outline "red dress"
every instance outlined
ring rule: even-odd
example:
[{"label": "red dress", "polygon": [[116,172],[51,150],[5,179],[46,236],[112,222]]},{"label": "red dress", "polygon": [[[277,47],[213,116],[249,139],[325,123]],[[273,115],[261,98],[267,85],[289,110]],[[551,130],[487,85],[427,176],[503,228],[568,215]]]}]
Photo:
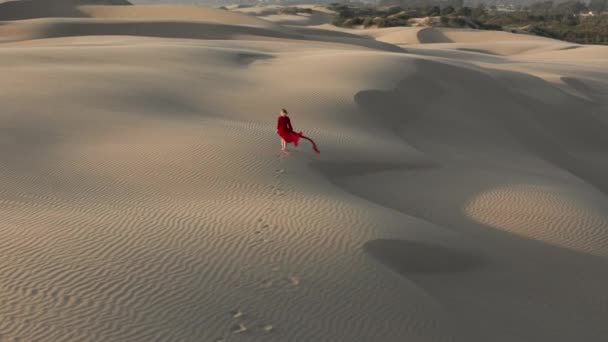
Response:
[{"label": "red dress", "polygon": [[277,134],[288,143],[292,143],[296,146],[298,146],[299,139],[302,137],[302,132],[294,132],[289,118],[288,116],[279,116],[277,126]]}]

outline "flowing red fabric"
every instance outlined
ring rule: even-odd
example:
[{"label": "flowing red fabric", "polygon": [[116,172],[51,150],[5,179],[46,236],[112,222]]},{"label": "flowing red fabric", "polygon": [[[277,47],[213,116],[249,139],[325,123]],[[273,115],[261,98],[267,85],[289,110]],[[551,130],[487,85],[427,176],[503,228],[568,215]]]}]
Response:
[{"label": "flowing red fabric", "polygon": [[297,132],[293,131],[290,120],[288,116],[279,116],[277,126],[277,134],[288,143],[293,143],[297,148],[300,138],[305,139],[311,142],[314,151],[318,154],[321,153],[317,147],[316,143],[310,138],[303,135],[302,132]]}]

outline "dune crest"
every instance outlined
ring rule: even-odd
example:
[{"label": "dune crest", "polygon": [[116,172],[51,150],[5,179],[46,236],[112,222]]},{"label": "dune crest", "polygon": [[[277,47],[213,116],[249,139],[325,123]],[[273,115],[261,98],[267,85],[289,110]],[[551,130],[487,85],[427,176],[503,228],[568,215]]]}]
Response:
[{"label": "dune crest", "polygon": [[172,5],[148,5],[126,6],[104,6],[84,5],[77,8],[91,18],[105,19],[127,19],[150,20],[174,20],[215,22],[225,24],[245,25],[263,27],[275,27],[270,23],[252,16],[243,15],[235,12],[210,8]]}]

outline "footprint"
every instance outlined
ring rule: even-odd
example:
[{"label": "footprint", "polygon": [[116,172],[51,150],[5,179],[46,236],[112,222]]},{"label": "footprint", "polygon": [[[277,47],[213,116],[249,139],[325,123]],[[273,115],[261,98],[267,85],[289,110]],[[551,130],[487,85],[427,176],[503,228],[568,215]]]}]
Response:
[{"label": "footprint", "polygon": [[274,327],[272,325],[266,324],[260,324],[256,327],[260,330],[268,333],[274,330]]},{"label": "footprint", "polygon": [[243,323],[241,323],[233,325],[231,329],[230,329],[232,333],[237,334],[245,333],[247,330]]},{"label": "footprint", "polygon": [[295,276],[289,276],[289,280],[291,281],[292,285],[296,286],[299,285],[300,281],[299,277]]},{"label": "footprint", "polygon": [[232,310],[234,311],[230,311],[229,313],[233,318],[237,318],[245,316],[244,315],[244,313],[242,311],[238,310]]}]

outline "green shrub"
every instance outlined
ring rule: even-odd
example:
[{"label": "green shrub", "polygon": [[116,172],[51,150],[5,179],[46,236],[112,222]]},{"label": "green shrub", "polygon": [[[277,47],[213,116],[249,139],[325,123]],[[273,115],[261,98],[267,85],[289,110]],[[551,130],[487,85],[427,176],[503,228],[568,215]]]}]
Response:
[{"label": "green shrub", "polygon": [[449,26],[454,27],[464,27],[466,26],[466,22],[463,18],[459,17],[453,17],[449,19]]},{"label": "green shrub", "polygon": [[353,18],[351,18],[346,20],[342,23],[342,27],[346,27],[349,28],[355,25],[355,19]]},{"label": "green shrub", "polygon": [[389,16],[392,15],[402,12],[403,12],[403,10],[402,8],[398,6],[393,6],[395,7],[390,7],[387,11],[387,13]]},{"label": "green shrub", "polygon": [[403,11],[394,14],[387,17],[393,19],[398,19],[407,20],[411,18],[412,18],[409,14],[409,12]]},{"label": "green shrub", "polygon": [[[456,5],[462,0],[444,0],[442,9],[426,6],[413,7],[403,10],[404,1],[398,0],[393,4],[403,4],[399,6],[381,8],[365,5],[352,3],[348,5],[334,4],[327,6],[337,11],[337,15],[333,21],[334,25],[351,27],[361,25],[366,28],[372,26],[383,27],[408,26],[407,20],[413,18],[419,18],[439,13],[439,25],[450,27],[468,27],[487,30],[501,30],[526,33],[579,43],[608,44],[608,15],[598,15],[590,17],[580,17],[576,11],[587,8],[584,4],[575,0],[570,0],[554,6],[552,1],[538,2],[526,8],[520,8],[514,12],[507,13],[495,11],[486,11],[484,5],[473,9]],[[283,13],[305,13],[312,10],[294,7],[283,8]],[[602,8],[608,0],[592,0],[588,8]]]},{"label": "green shrub", "polygon": [[454,7],[450,6],[447,6],[441,9],[441,14],[444,15],[448,15],[454,13],[455,11]]},{"label": "green shrub", "polygon": [[502,26],[494,24],[492,24],[482,23],[480,26],[482,29],[487,30],[501,31],[503,30]]},{"label": "green shrub", "polygon": [[308,8],[292,7],[284,7],[278,9],[277,14],[298,15],[296,14],[302,13],[306,13],[310,14],[312,13],[312,9]]},{"label": "green shrub", "polygon": [[372,21],[373,24],[380,28],[383,27],[385,27],[386,22],[384,18],[380,17],[375,17]]}]

